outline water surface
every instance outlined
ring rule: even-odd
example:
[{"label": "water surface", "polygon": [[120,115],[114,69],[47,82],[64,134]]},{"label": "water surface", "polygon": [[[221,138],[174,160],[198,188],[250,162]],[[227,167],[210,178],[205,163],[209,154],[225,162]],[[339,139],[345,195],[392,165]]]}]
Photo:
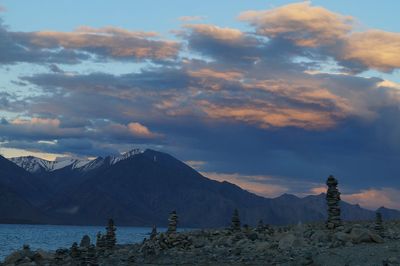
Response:
[{"label": "water surface", "polygon": [[[23,244],[29,244],[32,250],[40,249],[49,250],[55,250],[59,248],[69,248],[73,242],[79,243],[83,235],[88,234],[92,241],[95,242],[97,232],[105,233],[105,226],[73,226],[51,225],[36,225],[0,224],[0,262],[11,252],[22,248]],[[134,243],[141,242],[151,232],[151,228],[143,227],[117,227],[117,243],[119,244]],[[159,229],[162,231],[166,229]]]}]

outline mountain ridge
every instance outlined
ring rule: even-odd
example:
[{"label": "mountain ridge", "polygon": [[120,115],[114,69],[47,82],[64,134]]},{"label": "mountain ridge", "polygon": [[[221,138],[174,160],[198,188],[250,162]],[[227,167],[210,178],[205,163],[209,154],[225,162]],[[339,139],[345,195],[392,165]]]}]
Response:
[{"label": "mountain ridge", "polygon": [[[174,209],[179,213],[181,226],[196,227],[219,227],[229,225],[231,213],[235,207],[239,209],[243,223],[255,225],[259,219],[271,224],[284,224],[326,220],[326,206],[324,194],[307,196],[302,198],[289,194],[284,194],[275,198],[267,198],[256,195],[226,181],[220,182],[209,179],[181,161],[168,154],[148,149],[144,151],[135,150],[118,156],[99,157],[89,162],[98,165],[86,171],[68,166],[50,171],[31,173],[13,163],[14,171],[25,177],[21,180],[33,184],[28,184],[34,191],[41,187],[45,196],[41,201],[32,201],[32,197],[25,197],[23,190],[19,195],[35,208],[44,213],[43,218],[40,222],[59,224],[102,224],[107,219],[112,217],[122,225],[149,226],[154,225],[165,226],[169,212]],[[374,219],[375,212],[341,201],[342,217],[346,220]],[[382,208],[384,218],[400,218],[400,211]],[[0,186],[5,182],[0,176]],[[3,168],[0,159],[0,174]],[[16,181],[22,177],[15,177]],[[14,184],[14,189],[19,187]]]}]

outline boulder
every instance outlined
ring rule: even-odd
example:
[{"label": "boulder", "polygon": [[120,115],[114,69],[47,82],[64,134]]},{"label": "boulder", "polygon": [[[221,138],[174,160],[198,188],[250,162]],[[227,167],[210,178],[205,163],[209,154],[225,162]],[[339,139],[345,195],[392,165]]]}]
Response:
[{"label": "boulder", "polygon": [[296,240],[296,237],[292,234],[288,234],[286,235],[285,235],[279,240],[279,244],[278,245],[279,249],[284,250],[285,250],[289,249],[293,247]]}]

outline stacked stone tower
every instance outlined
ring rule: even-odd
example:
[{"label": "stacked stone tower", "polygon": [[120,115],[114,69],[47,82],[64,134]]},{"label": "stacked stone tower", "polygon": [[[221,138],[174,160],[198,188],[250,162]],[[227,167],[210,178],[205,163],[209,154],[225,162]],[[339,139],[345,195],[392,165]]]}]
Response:
[{"label": "stacked stone tower", "polygon": [[72,258],[78,258],[80,255],[80,250],[79,250],[77,242],[74,242],[71,247],[70,252],[70,254]]},{"label": "stacked stone tower", "polygon": [[90,245],[88,248],[84,258],[84,265],[92,266],[96,266],[98,265],[96,256],[96,252],[95,247],[94,245]]},{"label": "stacked stone tower", "polygon": [[265,227],[264,223],[262,219],[261,218],[258,222],[256,229],[257,232],[262,232],[265,228]]},{"label": "stacked stone tower", "polygon": [[100,232],[97,233],[96,243],[96,247],[100,249],[102,249],[106,248],[106,235],[102,235],[102,233]]},{"label": "stacked stone tower", "polygon": [[116,227],[115,227],[113,219],[110,219],[106,228],[106,248],[109,249],[113,249],[116,243],[116,235],[115,230],[116,232]]},{"label": "stacked stone tower", "polygon": [[337,179],[335,179],[332,175],[327,178],[326,183],[328,187],[326,197],[328,208],[328,219],[326,225],[328,229],[334,229],[342,225],[342,223],[340,215],[340,193],[337,188],[338,183]]},{"label": "stacked stone tower", "polygon": [[176,211],[175,210],[171,212],[168,221],[168,226],[167,233],[170,234],[176,233],[177,230],[178,218]]},{"label": "stacked stone tower", "polygon": [[374,229],[382,238],[384,235],[384,230],[382,216],[380,212],[377,212],[376,214],[376,218],[374,228]]},{"label": "stacked stone tower", "polygon": [[241,224],[238,210],[236,209],[234,209],[231,222],[231,229],[234,231],[240,231],[241,228]]},{"label": "stacked stone tower", "polygon": [[155,240],[157,236],[157,229],[155,225],[154,224],[151,232],[150,237],[151,240]]}]

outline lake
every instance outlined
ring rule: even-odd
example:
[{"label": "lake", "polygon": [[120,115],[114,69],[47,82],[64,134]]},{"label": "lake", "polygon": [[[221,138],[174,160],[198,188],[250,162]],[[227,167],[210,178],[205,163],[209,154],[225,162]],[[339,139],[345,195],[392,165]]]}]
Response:
[{"label": "lake", "polygon": [[[32,225],[0,224],[0,261],[4,260],[5,257],[13,251],[17,250],[22,248],[23,244],[29,244],[32,250],[40,249],[49,250],[55,250],[61,247],[68,248],[75,242],[79,243],[84,234],[90,235],[91,240],[95,243],[97,232],[105,233],[105,226],[73,226],[51,225]],[[116,231],[118,244],[134,243],[141,242],[151,232],[151,228],[143,227],[125,227],[119,226]],[[165,231],[165,229],[160,228],[160,232]]]}]

